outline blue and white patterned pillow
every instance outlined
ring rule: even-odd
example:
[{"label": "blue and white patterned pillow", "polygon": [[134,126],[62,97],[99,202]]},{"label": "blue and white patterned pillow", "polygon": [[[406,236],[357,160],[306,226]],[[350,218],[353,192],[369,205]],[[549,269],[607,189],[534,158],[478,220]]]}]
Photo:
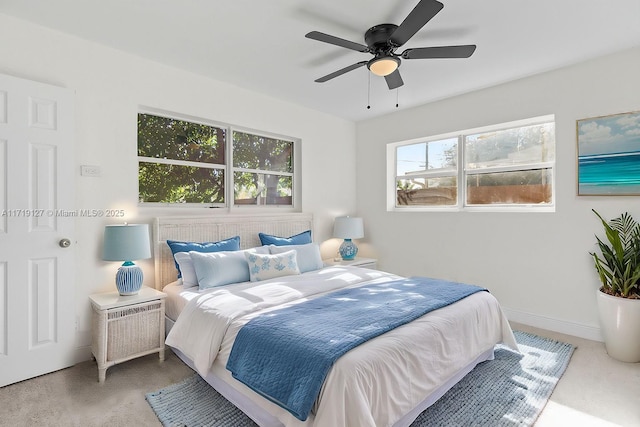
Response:
[{"label": "blue and white patterned pillow", "polygon": [[309,243],[311,244],[280,246],[270,245],[269,250],[271,254],[280,254],[292,250],[296,250],[297,254],[296,254],[298,266],[301,273],[322,269],[324,265],[322,260],[319,245],[316,243]]},{"label": "blue and white patterned pillow", "polygon": [[283,253],[270,255],[254,253],[244,253],[249,266],[250,281],[260,281],[278,277],[293,275],[299,275],[300,272],[297,261],[297,254],[295,250],[291,250]]}]

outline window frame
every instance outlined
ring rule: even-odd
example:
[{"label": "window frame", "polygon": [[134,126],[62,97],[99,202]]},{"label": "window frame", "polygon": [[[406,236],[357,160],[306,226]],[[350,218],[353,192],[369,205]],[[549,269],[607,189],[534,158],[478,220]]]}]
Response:
[{"label": "window frame", "polygon": [[[555,212],[556,196],[555,115],[551,114],[531,118],[469,129],[409,140],[395,142],[387,144],[387,211],[394,212],[488,212]],[[397,147],[443,140],[458,138],[456,179],[457,183],[457,203],[453,205],[413,205],[402,206],[397,204],[397,181],[407,175],[397,175]],[[554,155],[551,161],[539,162],[516,165],[497,166],[479,169],[467,170],[465,162],[465,138],[469,135],[480,133],[495,132],[529,126],[540,125],[547,123],[554,123]],[[511,204],[499,203],[482,205],[474,204],[467,204],[467,177],[469,176],[503,172],[537,170],[538,169],[549,169],[551,174],[551,202],[547,204]],[[438,171],[434,172],[423,171],[410,176],[435,178],[442,176],[455,176]]]},{"label": "window frame", "polygon": [[[136,141],[138,133],[137,114],[147,114],[209,126],[220,128],[225,131],[225,164],[219,164],[147,157],[137,155],[137,204],[138,208],[149,211],[157,210],[165,213],[172,210],[182,213],[202,213],[202,209],[214,209],[230,212],[244,210],[259,211],[300,212],[302,195],[301,184],[301,139],[221,122],[159,109],[151,107],[139,106],[136,115]],[[270,138],[288,141],[293,144],[292,165],[293,173],[276,173],[280,175],[285,174],[292,177],[292,186],[291,205],[269,205],[235,204],[234,193],[234,173],[237,169],[233,167],[233,135],[234,131]],[[175,203],[153,202],[140,202],[139,197],[140,193],[139,166],[140,161],[158,164],[172,164],[219,169],[224,171],[225,203]],[[257,171],[261,173],[277,172],[269,171]],[[136,143],[136,155],[138,152],[138,148]]]}]

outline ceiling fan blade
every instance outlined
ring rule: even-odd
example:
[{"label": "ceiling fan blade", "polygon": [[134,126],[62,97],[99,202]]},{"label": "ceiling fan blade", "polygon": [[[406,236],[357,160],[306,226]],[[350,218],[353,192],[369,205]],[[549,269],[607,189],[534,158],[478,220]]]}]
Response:
[{"label": "ceiling fan blade", "polygon": [[362,61],[344,68],[317,79],[314,81],[317,82],[322,83],[346,73],[361,67],[366,64],[367,64],[367,61]]},{"label": "ceiling fan blade", "polygon": [[459,46],[450,46],[428,47],[409,49],[405,50],[400,56],[404,59],[422,59],[445,58],[467,58],[471,56],[476,49],[476,45],[461,45]]},{"label": "ceiling fan blade", "polygon": [[313,31],[306,34],[305,37],[319,41],[335,45],[349,49],[361,52],[368,52],[368,47],[364,45],[340,38],[316,31]]},{"label": "ceiling fan blade", "polygon": [[404,83],[399,72],[399,69],[396,69],[394,72],[384,77],[390,90],[395,89],[403,85]]},{"label": "ceiling fan blade", "polygon": [[444,7],[442,3],[436,0],[421,0],[400,25],[390,36],[390,40],[394,45],[399,46],[403,45]]}]

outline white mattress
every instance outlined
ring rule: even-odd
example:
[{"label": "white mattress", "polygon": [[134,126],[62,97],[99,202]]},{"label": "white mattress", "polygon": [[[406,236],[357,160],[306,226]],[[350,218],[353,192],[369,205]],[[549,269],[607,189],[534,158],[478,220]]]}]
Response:
[{"label": "white mattress", "polygon": [[[345,427],[350,426],[389,426],[406,424],[408,413],[420,414],[416,408],[456,381],[479,361],[487,357],[496,343],[503,342],[517,350],[510,327],[495,298],[486,292],[477,293],[455,304],[430,313],[409,324],[399,327],[361,345],[340,358],[329,373],[311,416],[304,422],[255,393],[234,379],[225,367],[236,334],[249,319],[266,311],[297,302],[346,286],[355,286],[372,281],[381,282],[395,280],[398,276],[373,270],[350,267],[329,267],[315,272],[262,282],[237,284],[200,292],[196,288],[182,289],[176,284],[169,285],[167,306],[172,305],[171,317],[182,311],[167,339],[167,344],[177,349],[204,378],[213,377],[228,385],[230,390],[249,399],[250,405],[265,413],[285,426]],[[244,404],[233,401],[242,409]]]},{"label": "white mattress", "polygon": [[177,281],[173,282],[164,287],[162,291],[167,294],[165,301],[165,316],[169,319],[174,322],[187,304],[191,299],[201,294],[201,292],[197,286],[193,287],[184,287],[180,279]]}]

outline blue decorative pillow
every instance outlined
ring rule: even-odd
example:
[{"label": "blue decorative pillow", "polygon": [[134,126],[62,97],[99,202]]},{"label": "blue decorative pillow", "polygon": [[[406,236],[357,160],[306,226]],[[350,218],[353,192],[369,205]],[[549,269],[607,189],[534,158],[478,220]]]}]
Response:
[{"label": "blue decorative pillow", "polygon": [[236,283],[249,281],[250,277],[248,264],[245,258],[244,251],[222,251],[213,253],[190,252],[197,278],[199,289],[204,289]]},{"label": "blue decorative pillow", "polygon": [[259,233],[259,237],[262,245],[274,245],[278,246],[295,245],[299,245],[312,243],[311,229],[301,233],[291,236],[287,238],[269,235],[263,233]]},{"label": "blue decorative pillow", "polygon": [[178,271],[178,278],[182,277],[179,265],[175,260],[175,254],[181,252],[192,252],[190,251],[207,253],[223,251],[235,251],[240,250],[240,236],[236,236],[231,238],[216,242],[197,243],[193,242],[184,242],[172,240],[167,240],[167,243],[171,250],[174,257],[175,266]]},{"label": "blue decorative pillow", "polygon": [[259,281],[279,277],[291,275],[299,275],[300,271],[297,263],[295,250],[291,250],[280,254],[268,255],[264,255],[256,253],[244,253],[249,267],[250,281]]},{"label": "blue decorative pillow", "polygon": [[296,250],[297,262],[301,273],[317,270],[323,268],[324,264],[321,257],[319,245],[315,242],[310,244],[300,245],[274,246],[274,245],[269,247],[271,254],[279,254],[291,250]]}]

